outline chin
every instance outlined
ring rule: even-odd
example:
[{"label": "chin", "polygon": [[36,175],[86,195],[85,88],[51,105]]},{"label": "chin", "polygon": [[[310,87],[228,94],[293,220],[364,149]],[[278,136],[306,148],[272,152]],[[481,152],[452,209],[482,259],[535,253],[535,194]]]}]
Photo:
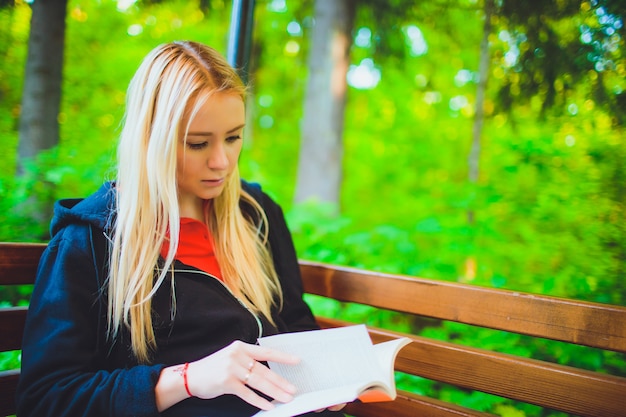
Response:
[{"label": "chin", "polygon": [[209,192],[204,192],[199,194],[199,197],[205,200],[210,200],[219,197],[223,192],[223,187],[220,187],[219,190],[213,190]]}]

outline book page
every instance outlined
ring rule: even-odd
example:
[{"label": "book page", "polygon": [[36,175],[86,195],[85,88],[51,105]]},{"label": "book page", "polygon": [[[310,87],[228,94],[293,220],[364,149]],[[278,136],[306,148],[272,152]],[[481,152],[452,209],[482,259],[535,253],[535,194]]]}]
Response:
[{"label": "book page", "polygon": [[292,401],[287,403],[273,402],[275,408],[271,410],[258,412],[252,417],[291,417],[303,414],[308,412],[326,408],[335,405],[350,402],[355,399],[360,387],[357,383],[355,385],[311,392],[296,396]]},{"label": "book page", "polygon": [[389,368],[389,364],[395,362],[395,358],[399,350],[411,342],[411,340],[407,338],[398,338],[374,345],[373,348],[378,359],[382,370],[386,370],[388,373],[383,381],[390,387],[395,387],[394,367]]},{"label": "book page", "polygon": [[373,347],[382,369],[386,369],[387,373],[386,379],[382,379],[386,390],[369,390],[359,393],[358,398],[363,402],[372,402],[391,401],[395,399],[396,393],[394,368],[388,365],[395,363],[395,358],[400,349],[412,341],[408,338],[398,338],[374,345]]},{"label": "book page", "polygon": [[299,394],[357,384],[358,385],[374,381],[388,381],[387,372],[384,372],[373,346],[365,325],[357,325],[330,329],[277,335],[259,339],[259,344],[292,354],[300,358],[300,363],[293,365],[269,362],[270,368],[296,386]]}]

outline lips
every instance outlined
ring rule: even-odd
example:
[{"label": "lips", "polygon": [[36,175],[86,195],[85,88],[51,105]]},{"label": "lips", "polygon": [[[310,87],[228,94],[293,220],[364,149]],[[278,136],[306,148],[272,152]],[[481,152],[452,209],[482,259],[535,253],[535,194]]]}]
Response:
[{"label": "lips", "polygon": [[208,179],[202,180],[202,183],[209,185],[219,185],[223,183],[225,179],[221,178],[219,179]]}]

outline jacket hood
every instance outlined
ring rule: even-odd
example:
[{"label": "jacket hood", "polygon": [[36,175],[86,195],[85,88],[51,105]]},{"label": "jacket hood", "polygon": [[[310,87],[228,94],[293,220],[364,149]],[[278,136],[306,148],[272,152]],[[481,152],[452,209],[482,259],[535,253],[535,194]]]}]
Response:
[{"label": "jacket hood", "polygon": [[107,182],[101,186],[98,191],[86,198],[63,199],[56,202],[54,208],[54,213],[50,228],[51,237],[53,237],[69,224],[89,224],[103,230],[109,228],[115,209],[115,187],[113,182]]}]

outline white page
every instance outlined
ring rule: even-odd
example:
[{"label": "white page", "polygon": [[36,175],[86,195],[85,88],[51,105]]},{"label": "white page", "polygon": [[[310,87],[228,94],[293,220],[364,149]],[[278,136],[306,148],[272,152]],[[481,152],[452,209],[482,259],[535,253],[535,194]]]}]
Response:
[{"label": "white page", "polygon": [[[398,338],[374,345],[373,348],[378,359],[382,370],[388,370],[388,364],[392,363],[392,360],[400,349],[410,343],[412,341],[407,338]],[[395,386],[395,380],[393,368],[389,370],[389,372],[382,381],[392,390]]]},{"label": "white page", "polygon": [[388,380],[387,374],[383,371],[370,339],[365,324],[318,331],[311,331],[278,335],[259,339],[259,345],[273,348],[295,355],[302,360],[296,365],[289,365],[272,362],[269,363],[271,369],[295,385],[297,389],[297,395],[319,390],[323,390],[356,384],[361,386],[364,380]]},{"label": "white page", "polygon": [[354,399],[360,386],[358,383],[351,386],[347,386],[340,388],[335,388],[314,392],[305,393],[297,396],[291,401],[287,403],[273,402],[275,408],[268,411],[260,411],[252,417],[290,417],[325,408],[335,405],[349,402]]}]

